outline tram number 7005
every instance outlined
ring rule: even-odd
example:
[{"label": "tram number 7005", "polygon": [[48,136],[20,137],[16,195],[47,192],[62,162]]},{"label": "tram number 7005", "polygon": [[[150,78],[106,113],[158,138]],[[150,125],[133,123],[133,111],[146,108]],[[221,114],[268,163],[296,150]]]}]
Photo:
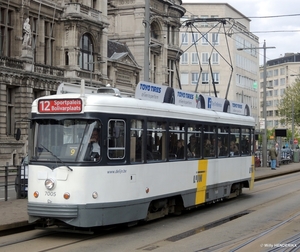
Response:
[{"label": "tram number 7005", "polygon": [[45,192],[45,196],[50,196],[55,197],[56,196],[56,192],[46,191]]}]

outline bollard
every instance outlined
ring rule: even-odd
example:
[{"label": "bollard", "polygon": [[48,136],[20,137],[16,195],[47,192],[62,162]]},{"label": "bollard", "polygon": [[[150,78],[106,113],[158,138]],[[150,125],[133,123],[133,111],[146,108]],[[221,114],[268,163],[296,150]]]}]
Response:
[{"label": "bollard", "polygon": [[16,183],[15,188],[16,186],[17,199],[20,199],[21,197],[21,166],[17,166],[17,172]]},{"label": "bollard", "polygon": [[9,200],[8,199],[8,162],[7,165],[5,167],[5,186],[4,184],[5,192],[5,201]]}]

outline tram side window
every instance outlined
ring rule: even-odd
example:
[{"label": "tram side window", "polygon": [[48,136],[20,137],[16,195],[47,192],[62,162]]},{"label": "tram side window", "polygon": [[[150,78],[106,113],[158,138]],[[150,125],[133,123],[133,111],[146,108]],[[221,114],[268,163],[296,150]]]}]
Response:
[{"label": "tram side window", "polygon": [[203,143],[204,157],[216,157],[216,148],[215,150],[216,145],[215,140],[216,142],[216,133],[215,126],[211,125],[204,125],[204,141]]},{"label": "tram side window", "polygon": [[251,135],[250,134],[251,130],[249,129],[244,128],[242,129],[241,130],[242,137],[241,140],[240,147],[241,151],[241,155],[250,155],[251,153],[250,147],[251,145],[250,141],[251,137],[250,137]]},{"label": "tram side window", "polygon": [[131,136],[130,143],[130,161],[133,162],[142,162],[144,161],[143,152],[143,146],[144,148],[143,139],[143,121],[139,120],[131,120],[131,125],[130,136]]},{"label": "tram side window", "polygon": [[124,120],[112,119],[108,121],[108,135],[107,133],[108,141],[108,147],[107,154],[109,159],[117,160],[118,159],[123,159],[125,156],[125,131],[126,133],[125,128],[126,125]]},{"label": "tram side window", "polygon": [[182,159],[184,159],[185,155],[184,149],[185,150],[184,146],[185,142],[185,135],[184,124],[175,122],[174,123],[170,123],[169,128],[170,135],[169,142],[169,160]]},{"label": "tram side window", "polygon": [[217,156],[220,157],[227,157],[228,155],[228,145],[229,129],[228,127],[224,127],[220,126],[219,128],[218,126],[218,134],[217,151]]},{"label": "tram side window", "polygon": [[159,161],[166,160],[166,143],[165,145],[166,139],[166,122],[160,121],[148,121],[147,124],[147,144],[146,157],[147,161]]},{"label": "tram side window", "polygon": [[201,125],[196,125],[192,124],[188,126],[188,136],[187,136],[189,141],[187,145],[187,155],[188,159],[196,158],[200,158],[201,156],[200,143],[201,145],[201,137],[200,139],[202,127]]},{"label": "tram side window", "polygon": [[230,156],[236,156],[240,155],[240,129],[238,128],[231,128],[230,131],[230,141],[229,146]]}]

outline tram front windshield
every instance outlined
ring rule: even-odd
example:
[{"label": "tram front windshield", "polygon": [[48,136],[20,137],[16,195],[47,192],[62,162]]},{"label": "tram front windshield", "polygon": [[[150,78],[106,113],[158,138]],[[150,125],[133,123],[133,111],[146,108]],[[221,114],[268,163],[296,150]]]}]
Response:
[{"label": "tram front windshield", "polygon": [[66,162],[94,162],[99,161],[101,154],[100,141],[101,129],[99,121],[94,120],[74,119],[57,120],[51,119],[39,119],[34,121],[33,129],[34,135],[34,147],[31,159],[35,161]]}]

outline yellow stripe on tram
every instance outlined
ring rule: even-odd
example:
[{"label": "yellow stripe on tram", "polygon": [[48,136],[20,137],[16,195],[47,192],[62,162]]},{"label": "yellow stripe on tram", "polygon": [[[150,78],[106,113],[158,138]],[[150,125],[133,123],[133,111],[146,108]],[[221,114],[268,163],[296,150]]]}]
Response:
[{"label": "yellow stripe on tram", "polygon": [[198,204],[204,203],[206,198],[206,182],[207,174],[208,160],[199,160],[198,163],[198,169],[197,173],[194,177],[194,182],[197,183],[197,188],[195,202],[196,206]]}]

